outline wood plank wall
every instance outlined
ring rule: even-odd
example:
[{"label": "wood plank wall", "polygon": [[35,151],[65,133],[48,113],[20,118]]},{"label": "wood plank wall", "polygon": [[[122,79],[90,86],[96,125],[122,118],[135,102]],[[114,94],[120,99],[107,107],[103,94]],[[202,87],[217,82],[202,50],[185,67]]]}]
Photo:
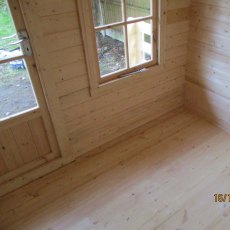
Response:
[{"label": "wood plank wall", "polygon": [[[81,36],[81,32],[79,24],[77,8],[75,0],[65,0],[65,5],[62,1],[56,0],[30,0],[26,7],[30,11],[36,14],[36,26],[42,27],[42,37],[39,33],[39,41],[34,42],[35,48],[39,42],[46,45],[46,54],[49,58],[50,63],[49,76],[55,84],[62,118],[65,125],[72,152],[78,155],[82,154],[123,134],[134,128],[178,107],[182,106],[184,102],[183,98],[184,86],[185,70],[189,24],[188,11],[191,0],[168,0],[167,30],[166,57],[166,69],[161,73],[155,76],[149,73],[149,77],[117,89],[99,96],[90,97],[86,63]],[[35,21],[32,21],[29,26],[35,25]],[[41,69],[43,64],[41,56],[40,61]],[[37,34],[32,34],[32,38]]]},{"label": "wood plank wall", "polygon": [[189,47],[188,62],[186,77],[186,103],[189,108],[191,108],[226,130],[230,132],[230,77],[229,73],[230,69],[230,1],[204,0],[192,0],[191,17],[191,21]]},{"label": "wood plank wall", "polygon": [[[23,161],[23,148],[31,148],[27,153],[34,152],[30,155],[32,164],[40,162],[32,160],[45,156],[50,146],[43,146],[43,156],[37,151],[31,151],[44,140],[35,139],[39,142],[35,144],[30,137],[36,134],[36,124],[30,130],[28,137],[32,141],[19,140],[14,145],[16,149],[8,154],[0,150],[0,179],[8,180],[4,176],[9,171],[8,167],[14,167],[14,176],[20,176],[1,186],[0,196],[54,170],[72,161],[77,157],[122,135],[164,114],[184,105],[185,65],[186,65],[189,24],[189,14],[190,0],[167,0],[167,17],[166,34],[165,67],[159,74],[149,71],[144,74],[143,79],[130,80],[129,83],[105,92],[99,95],[90,96],[89,83],[83,46],[76,0],[20,0],[26,25],[30,36],[38,69],[50,112],[53,124],[57,133],[57,138],[63,152],[61,157],[44,165],[44,161],[39,163],[44,166],[33,165],[23,168],[24,164],[29,163]],[[4,156],[13,157],[18,150],[20,159],[13,159],[9,166],[4,163]],[[17,127],[12,127],[6,132],[10,135],[17,135]],[[23,128],[28,129],[29,124],[26,120]],[[4,140],[0,137],[0,144],[4,145]],[[29,146],[19,145],[24,142]]]}]

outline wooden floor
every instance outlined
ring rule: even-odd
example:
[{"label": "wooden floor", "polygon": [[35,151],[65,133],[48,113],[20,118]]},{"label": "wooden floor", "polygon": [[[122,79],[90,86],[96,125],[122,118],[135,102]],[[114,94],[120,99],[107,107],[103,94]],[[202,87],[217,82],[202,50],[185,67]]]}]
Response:
[{"label": "wooden floor", "polygon": [[31,230],[82,230],[89,229],[134,230],[138,229],[143,230],[176,230],[189,229],[196,230],[203,229],[210,230],[214,229],[219,230],[230,230],[230,203],[215,203],[214,194],[221,193],[226,194],[230,193],[230,135],[188,112],[181,110],[170,114],[137,130],[131,135],[119,143],[100,153],[69,165],[0,199],[0,229]]}]

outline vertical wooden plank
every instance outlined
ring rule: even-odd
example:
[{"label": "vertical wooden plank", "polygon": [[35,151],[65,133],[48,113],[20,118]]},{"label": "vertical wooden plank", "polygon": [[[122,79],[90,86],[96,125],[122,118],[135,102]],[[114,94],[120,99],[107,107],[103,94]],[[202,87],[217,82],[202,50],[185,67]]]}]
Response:
[{"label": "vertical wooden plank", "polygon": [[37,119],[30,121],[29,120],[29,125],[33,138],[39,154],[39,156],[44,156],[52,152],[51,151],[51,150],[47,135],[42,118],[37,118]]},{"label": "vertical wooden plank", "polygon": [[[127,24],[124,26],[125,30],[125,44],[124,42],[125,46],[125,53],[126,51],[125,55],[127,64],[127,68],[130,68],[130,58],[129,53],[130,55],[129,49],[128,32],[128,28]],[[126,21],[127,17],[126,1],[127,0],[122,0],[122,7],[123,17]]]},{"label": "vertical wooden plank", "polygon": [[23,165],[23,161],[20,155],[20,153],[18,149],[17,143],[16,143],[14,138],[10,129],[6,129],[6,130],[1,131],[0,136],[0,153],[5,163],[5,164],[9,171],[13,170]]},{"label": "vertical wooden plank", "polygon": [[23,159],[24,163],[28,163],[34,160],[39,157],[39,155],[35,144],[29,127],[27,123],[23,123],[25,124],[22,124],[12,128],[12,131],[16,142],[20,151],[20,153]]}]

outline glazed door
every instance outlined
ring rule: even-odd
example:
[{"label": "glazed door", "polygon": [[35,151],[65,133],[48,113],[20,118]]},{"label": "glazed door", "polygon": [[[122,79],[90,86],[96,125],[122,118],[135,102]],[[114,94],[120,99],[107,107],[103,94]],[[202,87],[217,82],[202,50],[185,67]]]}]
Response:
[{"label": "glazed door", "polygon": [[0,0],[0,184],[34,168],[46,163],[58,157],[60,154],[45,98],[36,65],[33,55],[33,51],[20,8],[18,0]]}]

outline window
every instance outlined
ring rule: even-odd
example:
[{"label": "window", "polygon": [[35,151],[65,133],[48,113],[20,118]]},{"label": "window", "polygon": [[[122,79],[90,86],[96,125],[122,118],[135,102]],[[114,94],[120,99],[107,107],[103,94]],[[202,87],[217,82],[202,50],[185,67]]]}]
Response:
[{"label": "window", "polygon": [[106,83],[109,81],[119,79],[152,66],[158,65],[160,62],[160,46],[162,42],[159,35],[160,35],[161,31],[160,19],[163,14],[163,1],[157,0],[89,0],[83,1],[79,0],[78,3],[84,42],[87,59],[88,69],[90,77],[91,87],[96,88],[101,84]]}]

